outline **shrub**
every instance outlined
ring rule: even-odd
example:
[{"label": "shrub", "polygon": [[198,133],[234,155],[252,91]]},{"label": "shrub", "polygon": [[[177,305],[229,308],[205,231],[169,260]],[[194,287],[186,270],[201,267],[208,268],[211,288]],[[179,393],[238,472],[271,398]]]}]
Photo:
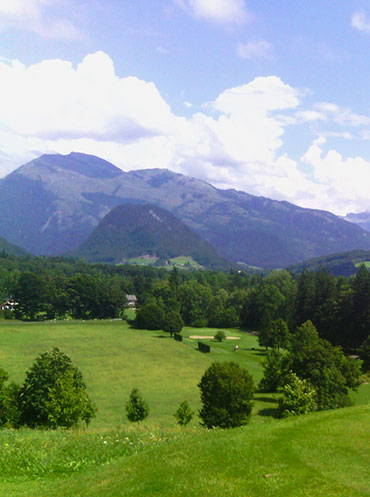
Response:
[{"label": "shrub", "polygon": [[281,388],[282,395],[278,400],[280,415],[282,417],[286,417],[292,415],[300,415],[310,411],[314,411],[317,407],[316,398],[316,390],[310,385],[308,381],[300,379],[295,373],[290,372],[286,378],[286,384]]},{"label": "shrub", "polygon": [[225,335],[224,331],[220,330],[218,330],[214,336],[214,339],[220,342],[221,342],[226,339],[226,335]]},{"label": "shrub", "polygon": [[130,395],[129,399],[126,405],[126,411],[128,420],[132,422],[137,422],[141,421],[147,417],[149,413],[149,408],[147,404],[143,399],[140,393],[137,388],[133,388]]},{"label": "shrub", "polygon": [[198,386],[201,392],[202,407],[199,413],[202,425],[208,428],[217,427],[227,428],[245,425],[248,421],[252,410],[252,401],[254,390],[254,385],[252,376],[244,369],[234,362],[224,362],[222,363],[214,362],[204,373]]},{"label": "shrub", "polygon": [[182,426],[186,426],[192,419],[194,415],[194,411],[192,411],[188,402],[187,401],[183,401],[177,410],[174,415],[177,420],[177,423]]}]

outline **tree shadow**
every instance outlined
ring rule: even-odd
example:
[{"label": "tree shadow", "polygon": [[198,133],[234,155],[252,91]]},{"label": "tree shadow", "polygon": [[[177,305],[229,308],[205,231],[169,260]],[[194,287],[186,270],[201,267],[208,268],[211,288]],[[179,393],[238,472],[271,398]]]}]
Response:
[{"label": "tree shadow", "polygon": [[255,402],[256,401],[259,401],[269,403],[277,403],[277,399],[276,399],[273,397],[254,397]]},{"label": "tree shadow", "polygon": [[266,408],[258,411],[258,415],[267,417],[267,416],[275,418],[275,419],[279,418],[279,412],[278,408]]},{"label": "tree shadow", "polygon": [[172,338],[168,335],[153,335],[152,338]]}]

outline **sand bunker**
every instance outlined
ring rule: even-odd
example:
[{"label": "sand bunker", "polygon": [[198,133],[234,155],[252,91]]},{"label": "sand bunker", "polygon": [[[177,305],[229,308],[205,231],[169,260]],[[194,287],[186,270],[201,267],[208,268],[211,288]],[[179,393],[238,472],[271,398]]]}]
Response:
[{"label": "sand bunker", "polygon": [[[191,339],[214,339],[214,336],[207,336],[193,335],[188,337]],[[226,339],[231,340],[238,340],[241,338],[239,337],[227,336]]]}]

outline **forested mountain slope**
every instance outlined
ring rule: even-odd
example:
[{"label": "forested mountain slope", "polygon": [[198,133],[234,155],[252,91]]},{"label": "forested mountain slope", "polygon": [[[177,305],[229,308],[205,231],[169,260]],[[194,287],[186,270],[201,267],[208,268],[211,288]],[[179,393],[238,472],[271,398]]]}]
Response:
[{"label": "forested mountain slope", "polygon": [[144,204],[124,204],[115,208],[104,217],[87,240],[71,253],[71,255],[84,258],[90,262],[122,263],[133,257],[138,257],[147,255],[165,259],[181,256],[190,256],[201,265],[211,268],[226,268],[232,266],[227,261],[219,256],[214,248],[169,212],[157,206]]}]

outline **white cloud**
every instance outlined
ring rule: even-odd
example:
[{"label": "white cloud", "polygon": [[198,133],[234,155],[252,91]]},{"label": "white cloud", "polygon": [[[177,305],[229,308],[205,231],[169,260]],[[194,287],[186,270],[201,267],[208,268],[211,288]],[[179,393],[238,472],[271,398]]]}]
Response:
[{"label": "white cloud", "polygon": [[256,58],[261,58],[270,57],[272,53],[272,45],[265,40],[260,40],[256,41],[250,41],[246,43],[239,43],[237,46],[237,53],[239,57],[247,59]]},{"label": "white cloud", "polygon": [[60,18],[58,15],[53,15],[50,10],[54,6],[61,7],[65,7],[67,3],[66,0],[0,0],[0,29],[4,30],[10,28],[33,32],[45,38],[77,39],[81,38],[81,34],[71,21],[64,17]]},{"label": "white cloud", "polygon": [[250,17],[246,9],[244,0],[174,0],[177,4],[196,18],[222,24],[230,24],[228,23],[242,24],[246,22]]},{"label": "white cloud", "polygon": [[[108,160],[125,170],[159,167],[167,168],[206,180],[219,187],[234,188],[258,195],[287,200],[306,207],[324,208],[338,212],[363,210],[369,206],[368,191],[370,164],[362,158],[347,158],[328,147],[327,139],[332,136],[352,138],[345,128],[338,131],[338,123],[364,133],[368,131],[367,118],[332,104],[322,103],[311,109],[302,109],[302,93],[275,76],[259,77],[246,84],[226,90],[201,110],[188,118],[175,115],[154,84],[134,77],[119,77],[109,56],[102,52],[87,55],[75,68],[70,62],[61,60],[46,60],[28,67],[17,61],[0,60],[0,166],[2,175],[43,153],[69,153],[73,151],[95,154]],[[305,126],[303,133],[311,132],[311,123],[324,127],[321,139],[312,143],[300,161],[294,160],[286,153],[286,126]]]},{"label": "white cloud", "polygon": [[323,102],[315,105],[315,109],[324,114],[338,124],[344,126],[356,127],[370,125],[370,117],[354,113],[348,108],[343,108],[337,105],[332,103]]},{"label": "white cloud", "polygon": [[362,12],[357,12],[352,15],[351,26],[361,31],[366,32],[370,32],[370,20],[367,19],[366,15]]},{"label": "white cloud", "polygon": [[326,208],[340,214],[345,214],[352,211],[361,211],[368,210],[369,206],[369,190],[368,186],[370,182],[370,162],[360,157],[351,157],[345,158],[335,150],[328,150],[325,154],[322,146],[326,144],[326,139],[322,137],[314,141],[302,158],[302,161],[312,167],[315,180],[322,186],[323,186],[327,196],[326,203]]}]

